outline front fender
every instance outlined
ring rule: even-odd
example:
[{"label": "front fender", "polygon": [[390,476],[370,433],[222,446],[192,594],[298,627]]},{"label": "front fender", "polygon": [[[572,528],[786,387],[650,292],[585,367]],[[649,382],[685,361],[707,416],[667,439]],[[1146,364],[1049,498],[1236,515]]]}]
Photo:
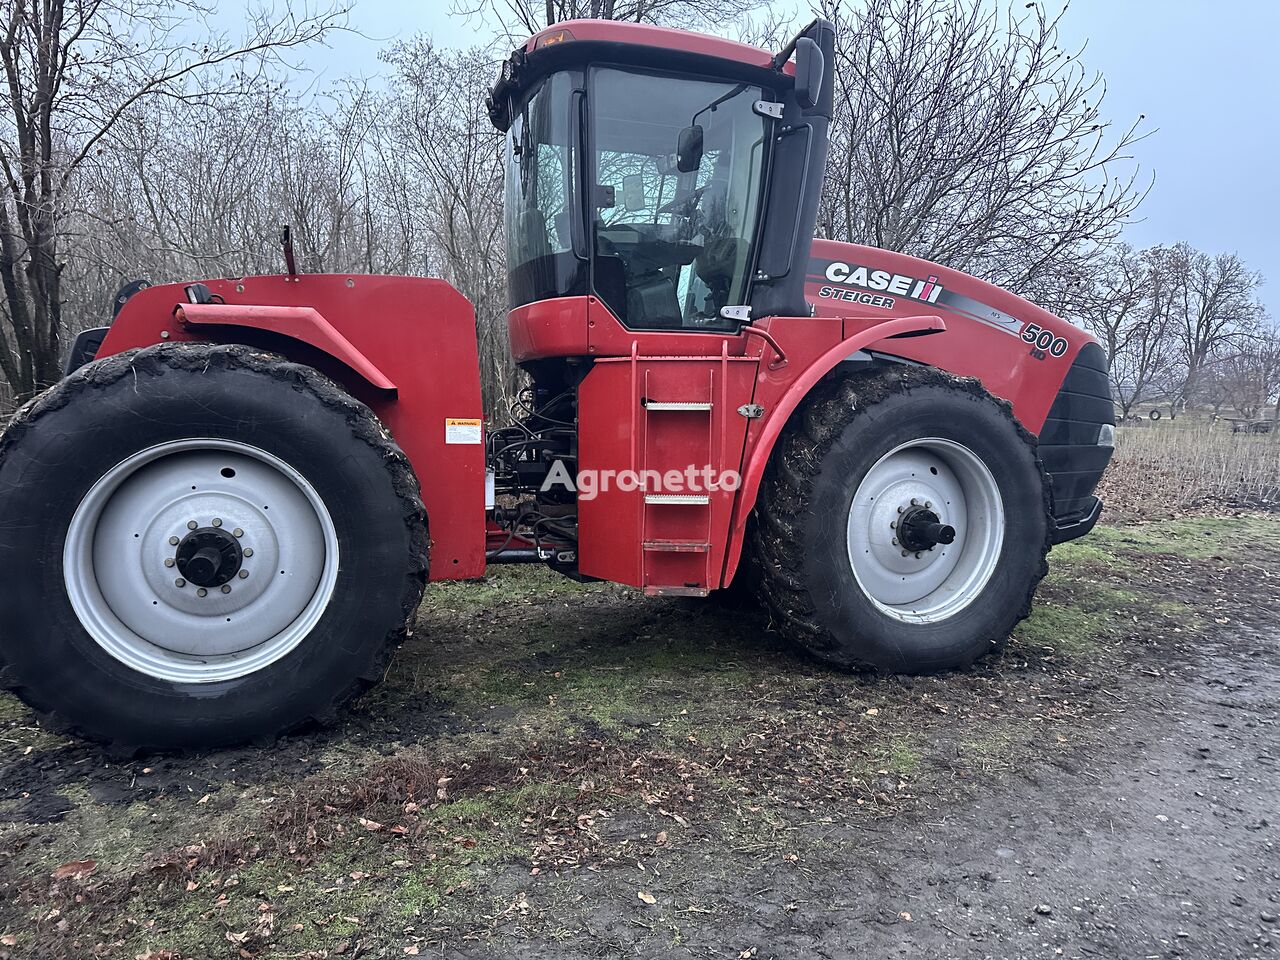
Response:
[{"label": "front fender", "polygon": [[[946,325],[940,316],[923,315],[889,319],[864,327],[821,354],[793,379],[788,379],[780,395],[765,404],[768,415],[749,444],[744,460],[741,484],[735,505],[722,584],[731,583],[741,556],[747,520],[755,505],[763,475],[777,440],[789,419],[816,384],[839,364],[860,351],[880,345],[889,350],[887,342],[895,339],[945,333]],[[771,369],[777,369],[776,359]]]}]

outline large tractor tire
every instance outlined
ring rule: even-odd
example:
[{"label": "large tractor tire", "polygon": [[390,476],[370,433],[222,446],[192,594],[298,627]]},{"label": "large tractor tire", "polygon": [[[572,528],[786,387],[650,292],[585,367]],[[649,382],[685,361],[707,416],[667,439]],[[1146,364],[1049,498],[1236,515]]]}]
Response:
[{"label": "large tractor tire", "polygon": [[1036,441],[1012,416],[1009,406],[988,394],[976,380],[959,379],[928,368],[895,365],[825,380],[786,426],[761,489],[753,547],[768,607],[784,633],[818,656],[843,667],[913,674],[960,668],[1001,647],[1016,624],[1028,615],[1036,587],[1047,571],[1051,506],[1048,482],[1036,454]]},{"label": "large tractor tire", "polygon": [[220,746],[267,738],[334,717],[340,706],[381,678],[425,587],[428,545],[426,519],[416,479],[406,458],[370,410],[317,371],[244,346],[159,345],[92,362],[24,407],[0,437],[0,651],[4,684],[56,729],[110,744],[122,751]]}]

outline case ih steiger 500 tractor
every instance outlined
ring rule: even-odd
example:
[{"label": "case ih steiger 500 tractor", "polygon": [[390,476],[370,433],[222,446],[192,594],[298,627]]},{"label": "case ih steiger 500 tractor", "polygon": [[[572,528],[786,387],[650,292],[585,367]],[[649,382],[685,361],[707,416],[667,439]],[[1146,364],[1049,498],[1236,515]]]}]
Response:
[{"label": "case ih steiger 500 tractor", "polygon": [[129,749],[219,745],[272,735],[332,716],[345,701],[380,679],[428,580],[479,578],[491,562],[538,561],[572,577],[616,581],[654,594],[701,595],[745,583],[763,598],[779,630],[836,665],[918,673],[963,667],[1000,646],[1029,608],[1051,545],[1088,532],[1101,509],[1092,491],[1111,455],[1114,422],[1100,347],[1080,330],[1007,291],[932,262],[813,237],[832,113],[833,27],[820,19],[778,54],[716,38],[641,25],[575,20],[538,33],[504,63],[488,107],[505,143],[510,349],[530,380],[515,425],[484,431],[473,309],[449,284],[431,279],[293,273],[135,288],[108,329],[80,337],[65,379],[18,412],[0,440],[0,652],[6,686],[60,728]]}]

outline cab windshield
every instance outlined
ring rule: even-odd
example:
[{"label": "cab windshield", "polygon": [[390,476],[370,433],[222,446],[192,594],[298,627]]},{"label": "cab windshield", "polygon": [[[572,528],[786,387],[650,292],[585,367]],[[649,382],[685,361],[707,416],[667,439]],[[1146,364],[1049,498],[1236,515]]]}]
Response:
[{"label": "cab windshield", "polygon": [[758,223],[766,139],[765,119],[753,110],[762,93],[760,87],[599,66],[587,72],[585,111],[579,89],[582,75],[552,74],[528,98],[507,132],[506,225],[511,305],[594,291],[624,324],[633,329],[727,329],[737,324],[720,316],[721,308],[745,303]]}]

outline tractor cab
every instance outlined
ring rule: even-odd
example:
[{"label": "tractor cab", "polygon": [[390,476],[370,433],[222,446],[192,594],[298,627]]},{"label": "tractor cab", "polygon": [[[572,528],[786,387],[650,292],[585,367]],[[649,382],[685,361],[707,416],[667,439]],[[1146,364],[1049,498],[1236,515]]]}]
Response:
[{"label": "tractor cab", "polygon": [[730,41],[644,25],[575,20],[537,34],[505,63],[487,104],[494,124],[505,133],[507,258],[511,309],[562,298],[594,297],[626,331],[733,332],[753,315],[805,314],[805,270],[815,217],[831,112],[833,28],[819,19],[777,55]]}]

